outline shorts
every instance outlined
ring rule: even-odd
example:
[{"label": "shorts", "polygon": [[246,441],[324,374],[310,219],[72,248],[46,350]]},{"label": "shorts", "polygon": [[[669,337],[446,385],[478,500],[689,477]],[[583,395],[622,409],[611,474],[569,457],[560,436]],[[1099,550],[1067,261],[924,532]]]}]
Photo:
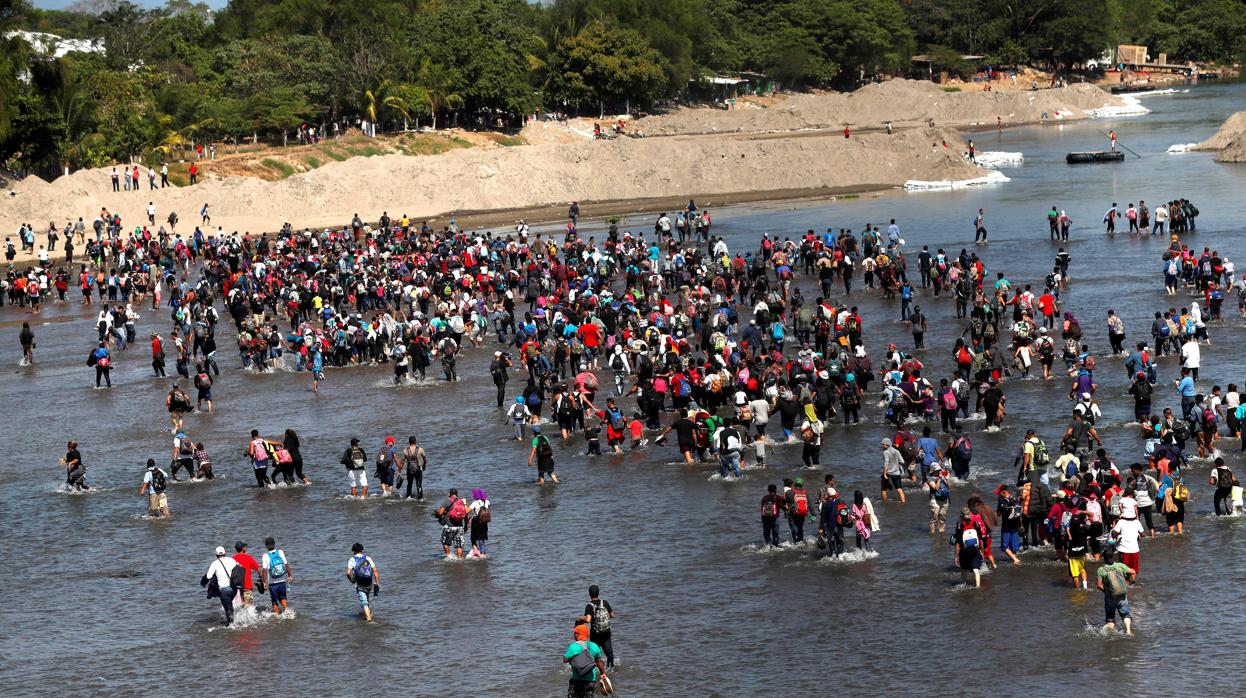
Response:
[{"label": "shorts", "polygon": [[361,608],[368,608],[370,605],[370,599],[371,589],[363,589],[356,586],[356,594]]},{"label": "shorts", "polygon": [[694,450],[695,446],[690,443],[679,443],[678,447],[681,454],[685,454],[690,453]]},{"label": "shorts", "polygon": [[211,388],[198,388],[197,391],[197,401],[211,401],[212,397]]},{"label": "shorts", "polygon": [[959,554],[959,567],[963,570],[967,570],[971,569],[976,570],[981,568],[983,559],[982,558],[981,550],[977,548],[971,548],[967,549],[963,548]]},{"label": "shorts", "polygon": [[462,549],[464,546],[463,540],[464,534],[464,528],[461,526],[448,526],[443,526],[441,538],[442,545],[454,549]]},{"label": "shorts", "polygon": [[269,586],[269,595],[273,605],[277,605],[282,601],[286,600],[287,596],[287,584],[284,580],[280,582],[271,582]]},{"label": "shorts", "polygon": [[389,466],[380,473],[379,478],[383,485],[392,486],[395,480],[396,470],[394,466]]},{"label": "shorts", "polygon": [[1128,553],[1120,552],[1120,561],[1128,567],[1133,570],[1136,576],[1140,571],[1140,553],[1136,552],[1132,553]]},{"label": "shorts", "polygon": [[551,460],[547,462],[540,459],[538,459],[537,467],[539,476],[542,477],[553,474],[555,469],[554,463]]},{"label": "shorts", "polygon": [[902,489],[902,476],[898,475],[884,475],[881,480],[882,491],[894,490],[898,491]]},{"label": "shorts", "polygon": [[1019,532],[1014,531],[1010,532],[1001,532],[1000,536],[1000,550],[1009,551],[1016,553],[1020,551],[1021,546]]},{"label": "shorts", "polygon": [[1127,597],[1118,598],[1105,594],[1104,598],[1105,616],[1105,622],[1114,622],[1116,614],[1119,613],[1122,619],[1130,617],[1130,610]]},{"label": "shorts", "polygon": [[367,487],[366,469],[350,469],[349,471],[350,483],[352,488],[359,487]]},{"label": "shorts", "polygon": [[1070,557],[1068,560],[1068,566],[1071,577],[1077,578],[1086,573],[1086,566],[1085,568],[1086,556],[1080,556]]}]

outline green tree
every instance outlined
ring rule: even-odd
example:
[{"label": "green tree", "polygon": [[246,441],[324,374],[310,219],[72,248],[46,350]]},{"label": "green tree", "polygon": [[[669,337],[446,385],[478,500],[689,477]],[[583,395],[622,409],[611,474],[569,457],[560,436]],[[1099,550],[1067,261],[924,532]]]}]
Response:
[{"label": "green tree", "polygon": [[437,127],[437,113],[445,109],[455,109],[463,107],[465,99],[454,89],[454,78],[450,70],[442,64],[436,62],[429,58],[425,58],[420,67],[418,76],[419,88],[427,104],[432,121],[432,127],[435,131]]},{"label": "green tree", "polygon": [[635,30],[611,28],[596,20],[575,35],[564,39],[551,60],[552,96],[576,104],[591,100],[603,105],[622,106],[625,101],[647,104],[652,102],[666,85],[667,76],[661,65],[661,55],[649,46],[644,36]]}]

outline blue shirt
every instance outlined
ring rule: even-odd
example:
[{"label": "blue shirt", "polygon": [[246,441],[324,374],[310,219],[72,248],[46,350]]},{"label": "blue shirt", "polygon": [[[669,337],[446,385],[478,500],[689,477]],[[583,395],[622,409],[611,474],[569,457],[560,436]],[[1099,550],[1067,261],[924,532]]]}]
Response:
[{"label": "blue shirt", "polygon": [[933,437],[923,437],[918,439],[917,446],[920,449],[924,465],[930,465],[937,461],[937,457],[938,443]]},{"label": "blue shirt", "polygon": [[1177,387],[1177,390],[1183,398],[1193,398],[1195,394],[1195,385],[1191,376],[1184,376],[1180,381]]}]

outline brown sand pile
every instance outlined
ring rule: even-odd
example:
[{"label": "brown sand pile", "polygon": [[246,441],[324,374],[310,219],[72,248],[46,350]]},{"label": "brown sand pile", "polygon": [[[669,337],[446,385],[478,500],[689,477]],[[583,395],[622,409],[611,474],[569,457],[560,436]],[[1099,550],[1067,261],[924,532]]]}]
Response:
[{"label": "brown sand pile", "polygon": [[651,135],[815,129],[842,129],[846,124],[858,128],[879,128],[889,120],[897,127],[925,124],[931,118],[937,126],[966,126],[978,124],[995,124],[997,116],[1006,124],[1035,122],[1059,112],[1064,120],[1085,118],[1089,110],[1110,105],[1124,105],[1123,100],[1091,85],[1078,84],[1063,88],[1029,91],[985,91],[968,87],[962,92],[944,92],[939,86],[927,81],[897,79],[866,86],[852,93],[803,94],[793,96],[768,110],[739,109],[728,111],[710,108],[684,108],[669,114],[639,120],[637,127]]},{"label": "brown sand pile", "polygon": [[[173,210],[179,212],[181,233],[192,230],[203,202],[211,204],[212,225],[240,231],[275,230],[285,219],[297,226],[345,225],[356,212],[368,219],[382,213],[428,217],[447,212],[522,208],[576,201],[602,201],[757,192],[895,187],[910,179],[953,180],[976,178],[982,172],[957,155],[964,147],[954,133],[913,128],[890,136],[878,132],[846,139],[835,133],[651,138],[478,149],[459,149],[435,156],[414,157],[395,154],[329,163],[315,170],[272,183],[244,176],[207,181],[191,187],[112,193],[108,168],[82,171],[49,183],[25,180],[13,189],[19,193],[0,202],[0,226],[11,232],[22,222],[32,222],[41,233],[52,219],[60,224],[82,215],[88,226],[103,206],[121,215],[125,228],[145,223],[147,201],[156,202],[158,224]],[[938,145],[945,138],[951,147]]]},{"label": "brown sand pile", "polygon": [[1241,111],[1232,115],[1218,130],[1214,135],[1196,146],[1194,150],[1211,151],[1219,151],[1215,158],[1218,162],[1246,162],[1246,111]]}]

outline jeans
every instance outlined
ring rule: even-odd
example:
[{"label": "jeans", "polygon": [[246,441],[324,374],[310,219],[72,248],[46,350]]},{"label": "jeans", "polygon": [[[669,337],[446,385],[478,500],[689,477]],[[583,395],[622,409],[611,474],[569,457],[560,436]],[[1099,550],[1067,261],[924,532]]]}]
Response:
[{"label": "jeans", "polygon": [[763,545],[770,545],[777,546],[780,544],[779,535],[777,527],[777,517],[762,516],[763,532]]},{"label": "jeans", "polygon": [[224,610],[227,624],[232,624],[234,620],[233,605],[233,601],[237,592],[232,586],[221,587],[218,592],[220,601]]},{"label": "jeans", "polygon": [[727,477],[729,472],[736,477],[740,477],[741,473],[740,469],[741,455],[738,451],[720,454],[720,465],[719,472],[721,477]]},{"label": "jeans", "polygon": [[804,534],[803,532],[806,516],[793,514],[788,517],[789,528],[792,536],[793,543],[802,543]]},{"label": "jeans", "polygon": [[1127,597],[1116,598],[1108,594],[1104,594],[1105,622],[1114,622],[1118,612],[1122,619],[1130,617],[1130,610]]}]

